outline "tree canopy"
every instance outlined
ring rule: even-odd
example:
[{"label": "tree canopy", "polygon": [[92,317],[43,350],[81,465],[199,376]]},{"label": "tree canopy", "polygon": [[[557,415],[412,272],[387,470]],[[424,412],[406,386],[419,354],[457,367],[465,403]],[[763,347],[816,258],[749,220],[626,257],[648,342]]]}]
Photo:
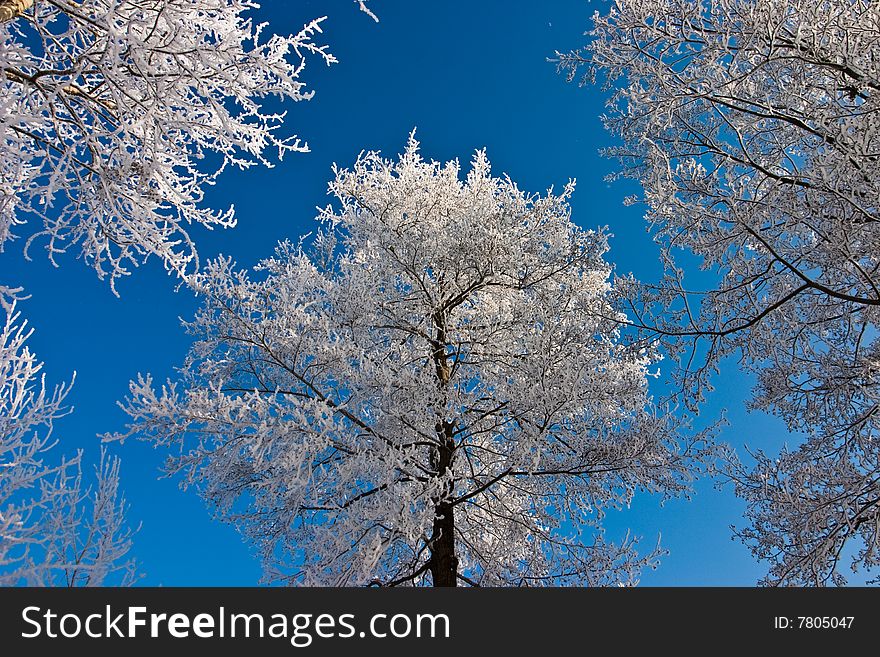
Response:
[{"label": "tree canopy", "polygon": [[329,189],[337,201],[319,214],[320,228],[307,244],[284,243],[251,274],[221,257],[192,282],[204,305],[187,327],[197,340],[178,380],[157,389],[148,376],[133,383],[125,407],[133,419],[130,434],[175,447],[168,468],[199,488],[223,518],[236,523],[260,546],[269,580],[322,585],[477,585],[628,584],[636,581],[641,567],[655,562],[657,550],[638,555],[633,537],[606,541],[601,523],[605,510],[626,506],[638,488],[671,496],[685,491],[700,457],[702,436],[682,440],[671,416],[658,413],[648,394],[647,377],[657,354],[620,340],[621,315],[612,307],[605,234],[581,229],[570,220],[571,183],[560,194],[528,195],[507,177],[493,177],[484,151],[477,152],[464,181],[457,161],[444,164],[422,160],[413,137],[397,162],[371,152],[362,155],[352,169],[338,169]]},{"label": "tree canopy", "polygon": [[308,150],[306,144],[291,134],[284,114],[265,106],[269,99],[300,101],[312,98],[301,77],[309,54],[329,64],[336,61],[324,45],[314,42],[323,18],[314,19],[293,36],[274,35],[248,15],[258,4],[250,0],[166,0],[149,2],[94,0],[0,0],[0,248],[16,234],[27,237],[26,249],[35,241],[44,244],[51,259],[74,246],[101,277],[109,276],[111,284],[148,256],[158,256],[168,269],[184,274],[196,263],[196,249],[186,229],[190,224],[224,228],[235,224],[233,208],[218,211],[203,204],[205,191],[227,167],[269,166],[286,153]]},{"label": "tree canopy", "polygon": [[[853,546],[853,567],[875,568],[880,561],[880,453],[878,449],[880,258],[880,5],[859,0],[617,0],[606,15],[597,14],[585,49],[560,56],[560,66],[587,83],[604,75],[611,94],[605,124],[621,141],[607,153],[621,161],[620,175],[640,181],[654,238],[661,246],[667,274],[658,285],[629,284],[630,313],[648,341],[662,340],[680,358],[679,380],[691,404],[699,404],[720,362],[730,356],[758,378],[750,406],[778,415],[804,442],[774,457],[760,450],[726,469],[747,505],[751,526],[737,531],[756,556],[769,562],[768,584],[822,584],[846,581],[838,567],[847,545]],[[682,250],[696,255],[715,281],[704,289],[684,273]]]}]

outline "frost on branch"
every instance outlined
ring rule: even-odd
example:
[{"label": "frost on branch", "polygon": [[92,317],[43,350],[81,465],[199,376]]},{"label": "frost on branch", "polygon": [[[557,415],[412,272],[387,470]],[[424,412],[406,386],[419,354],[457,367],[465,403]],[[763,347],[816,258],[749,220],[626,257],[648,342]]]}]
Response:
[{"label": "frost on branch", "polygon": [[659,551],[638,555],[632,538],[616,543],[604,539],[601,521],[606,510],[626,506],[638,489],[674,496],[686,490],[703,438],[680,439],[670,417],[660,416],[647,395],[646,373],[656,354],[630,348],[619,336],[621,316],[611,305],[605,234],[580,229],[570,220],[568,200],[574,186],[543,196],[523,193],[509,178],[492,177],[485,152],[477,152],[464,181],[457,161],[443,164],[423,160],[413,139],[397,162],[369,152],[350,169],[337,169],[330,190],[337,202],[319,213],[320,229],[307,247],[284,243],[252,272],[238,271],[229,259],[214,260],[192,283],[205,302],[188,329],[197,340],[178,380],[157,389],[148,376],[133,383],[125,408],[134,420],[128,433],[174,449],[167,466],[204,494],[222,517],[237,524],[262,550],[268,579],[293,584],[346,585],[613,585],[635,583],[642,566],[655,564]]},{"label": "frost on branch", "polygon": [[[880,275],[880,4],[864,0],[791,0],[621,0],[605,15],[596,15],[587,48],[559,57],[562,68],[589,81],[604,73],[612,93],[606,125],[624,144],[608,153],[621,159],[623,175],[642,182],[647,214],[667,266],[667,277],[658,286],[629,285],[632,313],[651,339],[662,338],[682,358],[681,383],[698,404],[719,361],[731,354],[759,378],[751,404],[781,416],[792,431],[807,434],[804,443],[774,459],[757,451],[753,468],[734,461],[727,472],[747,503],[751,527],[738,532],[757,556],[770,562],[768,584],[823,584],[846,581],[837,567],[846,551],[854,555],[853,568],[877,569],[880,544],[880,452],[878,428],[880,401]],[[688,287],[676,250],[689,249],[714,276],[714,284],[705,292]]]},{"label": "frost on branch", "polygon": [[168,269],[184,273],[196,257],[186,226],[195,223],[210,227],[234,225],[233,209],[219,212],[203,206],[204,192],[227,166],[269,165],[287,152],[308,150],[299,139],[280,133],[285,115],[266,110],[262,104],[271,97],[297,101],[312,97],[300,78],[309,53],[331,64],[335,58],[313,40],[323,19],[312,21],[294,36],[271,35],[246,15],[258,5],[250,0],[50,1],[0,0],[0,249],[15,235],[26,236],[26,253],[32,243],[46,246],[50,259],[74,246],[101,277],[109,276],[112,284],[150,254],[160,257]]},{"label": "frost on branch", "polygon": [[40,371],[42,366],[24,344],[30,334],[25,323],[19,323],[14,300],[7,300],[5,324],[0,332],[0,585],[63,586],[95,586],[107,583],[132,583],[135,577],[134,562],[125,558],[131,543],[131,532],[125,524],[126,502],[118,493],[119,461],[103,453],[95,469],[96,484],[91,488],[84,486],[80,454],[51,461],[48,453],[58,441],[52,436],[53,422],[67,412],[62,404],[70,386],[47,390]]},{"label": "frost on branch", "polygon": [[377,15],[367,6],[366,0],[355,0],[356,4],[358,4],[359,9],[370,17],[373,21],[378,23],[379,19]]}]

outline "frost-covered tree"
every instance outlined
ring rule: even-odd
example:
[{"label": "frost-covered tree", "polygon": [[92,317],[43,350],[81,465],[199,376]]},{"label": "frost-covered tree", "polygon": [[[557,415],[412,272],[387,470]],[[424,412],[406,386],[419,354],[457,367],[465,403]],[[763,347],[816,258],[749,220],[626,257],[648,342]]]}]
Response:
[{"label": "frost-covered tree", "polygon": [[[285,116],[264,106],[270,99],[299,101],[312,98],[301,78],[308,54],[333,64],[328,48],[315,42],[323,17],[309,22],[294,36],[271,35],[248,16],[260,5],[250,0],[0,0],[0,251],[15,237],[25,237],[25,255],[33,243],[45,244],[50,260],[73,247],[115,291],[115,281],[148,256],[157,255],[168,269],[183,275],[197,259],[187,228],[196,223],[209,228],[234,225],[233,208],[218,212],[204,206],[204,192],[227,167],[269,166],[286,153],[307,150],[307,146],[283,128]],[[50,395],[34,381],[40,366],[23,346],[27,334],[9,307],[1,367],[6,368],[0,391],[3,433],[0,448],[0,470],[0,514],[0,583],[100,583],[128,550],[129,536],[121,523],[125,504],[116,498],[118,463],[103,456],[98,466],[95,492],[83,488],[79,455],[48,467],[43,454],[54,444],[49,437],[66,388]],[[360,9],[377,21],[364,0],[355,0]],[[92,499],[93,516],[84,516],[87,499]],[[0,286],[0,302],[9,290]]]},{"label": "frost-covered tree", "polygon": [[51,259],[74,246],[101,277],[109,276],[111,283],[151,254],[160,257],[168,269],[183,273],[196,257],[186,226],[197,223],[209,228],[234,225],[233,207],[219,212],[203,204],[205,191],[225,168],[268,165],[288,152],[308,150],[305,144],[282,128],[285,116],[263,106],[269,98],[298,101],[312,97],[301,78],[308,54],[332,64],[335,60],[326,47],[313,41],[323,19],[314,20],[293,36],[272,35],[248,16],[258,5],[249,0],[0,0],[0,249],[15,234],[27,237],[25,252],[35,239],[44,244]]},{"label": "frost-covered tree", "polygon": [[[587,48],[559,57],[562,67],[588,81],[603,72],[612,93],[605,124],[623,143],[608,153],[621,159],[623,175],[641,182],[649,219],[668,271],[660,286],[629,286],[636,321],[653,337],[664,337],[682,358],[682,381],[698,403],[719,360],[732,355],[759,379],[750,404],[778,415],[806,440],[775,458],[756,451],[754,467],[734,462],[729,471],[747,505],[751,526],[738,532],[757,556],[770,562],[768,584],[844,583],[838,564],[847,551],[854,556],[851,566],[870,570],[880,565],[880,333],[880,205],[880,4],[864,0],[618,0],[605,15],[596,14]],[[691,251],[716,278],[706,291],[689,288],[683,276],[679,249]]]},{"label": "frost-covered tree", "polygon": [[52,432],[54,421],[65,414],[64,399],[70,387],[60,386],[48,391],[41,373],[42,365],[25,344],[31,332],[19,317],[14,298],[3,296],[6,323],[0,329],[0,585],[94,586],[109,582],[127,584],[135,579],[135,562],[127,559],[132,533],[125,523],[126,502],[118,493],[119,461],[103,453],[96,469],[94,487],[85,486],[81,469],[81,451],[72,457],[53,459],[49,452],[57,443]]},{"label": "frost-covered tree", "polygon": [[252,273],[238,271],[228,259],[215,260],[192,282],[205,303],[188,327],[197,340],[178,381],[156,389],[148,376],[133,383],[125,408],[134,420],[129,433],[175,449],[168,468],[198,487],[223,517],[238,524],[261,549],[269,580],[318,585],[523,585],[632,583],[657,554],[637,555],[634,540],[606,541],[600,524],[605,510],[625,506],[639,488],[671,495],[685,491],[699,447],[696,438],[680,442],[673,426],[652,407],[645,380],[656,354],[629,348],[618,336],[621,317],[611,308],[605,234],[579,229],[570,219],[567,201],[574,186],[544,196],[525,194],[510,179],[493,177],[484,152],[478,152],[464,181],[457,161],[443,165],[421,159],[413,138],[397,162],[367,152],[351,170],[338,170],[329,188],[339,203],[320,212],[321,228],[308,246],[284,243]]}]

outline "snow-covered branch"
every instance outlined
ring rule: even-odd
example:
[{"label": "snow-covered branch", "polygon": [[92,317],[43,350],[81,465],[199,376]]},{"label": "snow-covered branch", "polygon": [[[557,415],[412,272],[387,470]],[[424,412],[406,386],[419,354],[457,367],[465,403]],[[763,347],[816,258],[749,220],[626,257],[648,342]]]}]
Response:
[{"label": "snow-covered branch", "polygon": [[569,217],[570,183],[561,193],[525,194],[508,178],[493,177],[484,151],[477,152],[463,181],[459,164],[424,161],[413,138],[399,161],[365,153],[351,169],[338,169],[329,187],[337,202],[320,213],[321,228],[308,246],[284,243],[252,273],[237,270],[229,259],[214,260],[192,283],[205,303],[188,328],[197,341],[178,381],[157,388],[148,376],[133,383],[125,407],[133,420],[129,434],[175,448],[168,467],[202,490],[221,516],[236,523],[261,547],[269,580],[324,585],[521,585],[633,583],[642,567],[656,562],[657,550],[638,556],[631,537],[615,543],[605,540],[601,520],[608,509],[626,506],[638,489],[674,495],[685,491],[701,455],[703,437],[682,439],[670,415],[660,415],[648,396],[646,374],[656,354],[628,346],[619,336],[621,316],[611,306],[605,234],[578,228]]},{"label": "snow-covered branch", "polygon": [[119,461],[103,452],[96,468],[94,487],[84,484],[81,468],[82,453],[53,459],[50,452],[58,442],[53,435],[53,422],[67,413],[63,403],[70,386],[62,385],[48,391],[41,373],[42,365],[25,344],[31,332],[19,318],[14,299],[6,306],[6,320],[0,332],[0,586],[16,584],[70,586],[99,585],[110,581],[124,584],[134,582],[135,562],[126,559],[132,533],[125,524],[126,502],[118,495]]},{"label": "snow-covered branch", "polygon": [[159,256],[170,271],[185,272],[196,262],[196,251],[187,232],[187,225],[232,226],[235,221],[232,207],[219,212],[203,205],[205,191],[226,167],[269,166],[287,153],[307,150],[307,145],[284,128],[285,115],[265,108],[269,98],[297,101],[313,96],[301,78],[308,55],[330,64],[336,60],[316,39],[323,19],[312,20],[293,36],[273,35],[247,16],[258,5],[250,0],[160,0],[148,2],[98,0],[25,2],[4,0],[0,4],[0,249],[15,235],[26,237],[25,248],[44,245],[51,259],[74,246],[110,285],[149,255]]},{"label": "snow-covered branch", "polygon": [[[878,439],[880,398],[880,205],[880,4],[866,0],[788,0],[618,0],[605,15],[596,14],[586,49],[558,56],[561,68],[587,82],[604,76],[611,95],[606,125],[623,143],[607,153],[621,160],[621,175],[638,180],[667,273],[659,285],[630,284],[622,293],[630,299],[629,315],[651,341],[663,340],[681,362],[680,381],[694,405],[701,402],[720,361],[732,355],[759,378],[751,405],[783,417],[790,430],[807,435],[803,444],[774,459],[756,451],[754,469],[734,461],[727,472],[748,504],[752,528],[739,532],[757,556],[771,561],[769,583],[820,584],[845,581],[837,568],[846,544],[864,546],[855,552],[854,567],[876,568],[880,543],[880,454]],[[680,249],[689,249],[716,278],[704,289],[695,289],[680,265]]]}]

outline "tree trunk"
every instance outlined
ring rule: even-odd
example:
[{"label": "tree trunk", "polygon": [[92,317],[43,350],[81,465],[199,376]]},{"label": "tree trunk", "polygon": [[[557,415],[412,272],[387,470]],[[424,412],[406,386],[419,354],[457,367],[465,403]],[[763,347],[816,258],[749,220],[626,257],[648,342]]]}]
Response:
[{"label": "tree trunk", "polygon": [[0,23],[6,22],[11,20],[22,14],[34,4],[34,0],[0,0]]},{"label": "tree trunk", "polygon": [[[434,586],[451,587],[457,586],[458,560],[455,554],[455,538],[454,509],[449,503],[452,492],[452,486],[435,500],[435,516],[430,544],[431,553],[430,566]],[[432,352],[439,388],[444,391],[448,388],[451,378],[451,371],[446,352],[446,318],[442,312],[437,312],[433,317],[435,332],[435,339],[432,344]],[[454,429],[455,423],[447,420],[441,416],[437,420],[436,431],[438,443],[436,467],[438,476],[443,477],[451,468],[455,450]]]},{"label": "tree trunk", "polygon": [[[455,535],[454,508],[448,503],[448,499],[441,499],[436,502],[431,543],[431,555],[430,568],[434,586],[452,587],[457,586],[458,559],[455,554]],[[443,442],[439,450],[438,469],[441,476],[446,473],[451,464],[454,446],[451,423],[444,423],[438,432]]]},{"label": "tree trunk", "polygon": [[458,560],[455,554],[454,525],[454,513],[452,508],[447,505],[439,504],[436,508],[436,514],[433,526],[432,552],[430,569],[432,574],[433,586],[438,587],[457,587]]}]

